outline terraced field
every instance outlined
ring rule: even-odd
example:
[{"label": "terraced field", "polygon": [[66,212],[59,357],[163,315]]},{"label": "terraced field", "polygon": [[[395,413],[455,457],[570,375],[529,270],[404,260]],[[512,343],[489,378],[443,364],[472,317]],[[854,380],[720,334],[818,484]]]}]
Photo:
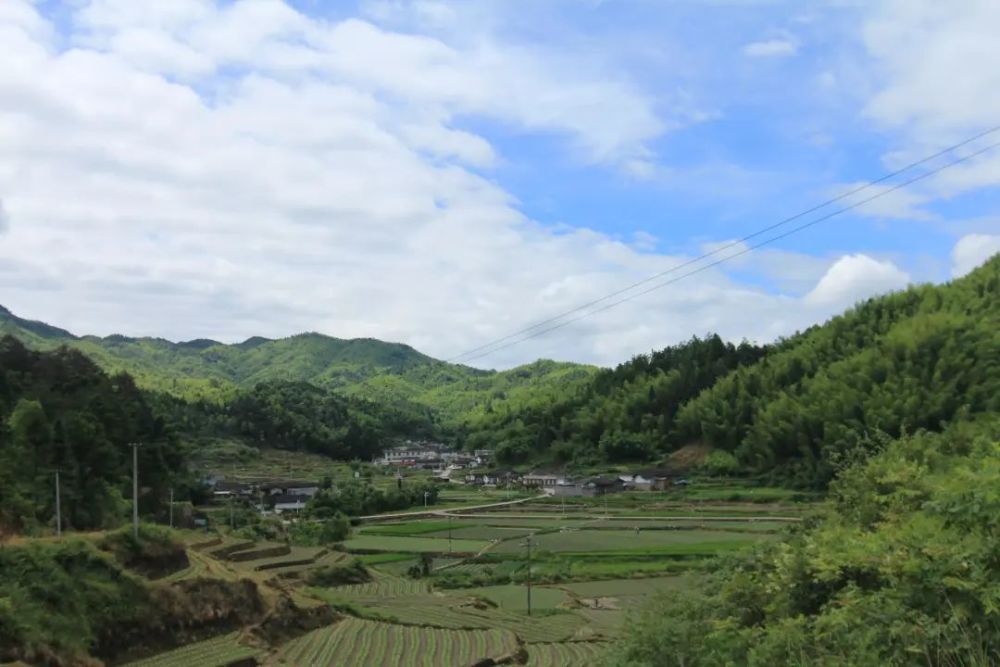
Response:
[{"label": "terraced field", "polygon": [[[519,585],[499,585],[486,587],[469,589],[462,589],[462,593],[483,597],[495,603],[499,608],[507,610],[527,610],[527,590],[525,586]],[[532,608],[537,609],[551,609],[559,606],[567,601],[568,596],[565,591],[556,588],[536,586],[532,590]]]},{"label": "terraced field", "polygon": [[489,545],[488,541],[452,539],[450,546],[448,539],[441,539],[417,537],[370,535],[361,534],[345,541],[344,546],[350,551],[373,551],[427,553],[447,553],[451,551],[459,553],[477,553]]},{"label": "terraced field", "polygon": [[581,598],[614,597],[627,597],[640,596],[663,591],[680,591],[689,585],[690,578],[683,576],[662,577],[633,579],[618,579],[562,584],[558,586]]},{"label": "terraced field", "polygon": [[[598,553],[636,551],[653,551],[667,553],[713,553],[743,543],[766,539],[769,535],[695,529],[697,530],[659,530],[649,531],[619,530],[578,530],[540,534],[533,539],[535,549],[556,552],[589,552]],[[502,554],[523,551],[520,541],[512,540],[499,545],[492,550]]]},{"label": "terraced field", "polygon": [[128,663],[123,667],[221,667],[236,661],[260,656],[265,652],[258,648],[239,643],[239,632],[226,635],[188,645],[150,658]]},{"label": "terraced field", "polygon": [[428,593],[428,582],[384,574],[374,571],[375,579],[370,582],[329,588],[330,593],[340,597],[359,600],[376,600],[389,597],[401,597]]},{"label": "terraced field", "polygon": [[472,601],[450,596],[438,597],[425,595],[421,598],[387,598],[365,605],[364,609],[381,617],[402,624],[422,625],[455,629],[504,629],[514,633],[526,642],[557,642],[573,638],[579,634],[592,635],[599,630],[595,628],[587,632],[588,621],[584,616],[571,612],[554,613],[543,616],[529,617],[522,613],[494,608],[473,606]]},{"label": "terraced field", "polygon": [[290,547],[289,553],[281,555],[233,562],[231,566],[240,571],[269,571],[273,569],[292,567],[310,564],[326,553],[326,549],[319,547]]},{"label": "terraced field", "polygon": [[601,655],[607,648],[607,644],[591,642],[564,642],[560,643],[548,643],[532,644],[527,647],[528,653],[528,667],[587,667],[596,664]]},{"label": "terraced field", "polygon": [[391,665],[401,667],[439,667],[443,665],[468,665],[487,658],[498,658],[517,650],[517,639],[512,632],[504,630],[453,630],[399,625],[349,618],[330,626],[316,630],[286,644],[267,664],[317,667],[350,665],[359,667]]}]

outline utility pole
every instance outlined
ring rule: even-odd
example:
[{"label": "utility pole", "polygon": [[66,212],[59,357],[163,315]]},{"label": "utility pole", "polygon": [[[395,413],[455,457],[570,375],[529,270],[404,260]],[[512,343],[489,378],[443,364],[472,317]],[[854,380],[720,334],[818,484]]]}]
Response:
[{"label": "utility pole", "polygon": [[426,509],[428,505],[428,499],[429,493],[428,491],[424,491],[423,495],[424,503],[424,508]]},{"label": "utility pole", "polygon": [[174,526],[174,491],[172,487],[169,492],[169,527],[172,529]]},{"label": "utility pole", "polygon": [[139,525],[138,514],[138,458],[137,453],[141,443],[129,443],[133,451],[133,537],[138,540],[138,529]]},{"label": "utility pole", "polygon": [[527,553],[527,613],[530,618],[532,611],[532,585],[531,556],[532,538],[530,534],[529,534],[526,541]]},{"label": "utility pole", "polygon": [[55,472],[55,487],[56,533],[57,537],[61,537],[62,532],[61,525],[61,508],[60,485],[60,472],[57,468]]}]

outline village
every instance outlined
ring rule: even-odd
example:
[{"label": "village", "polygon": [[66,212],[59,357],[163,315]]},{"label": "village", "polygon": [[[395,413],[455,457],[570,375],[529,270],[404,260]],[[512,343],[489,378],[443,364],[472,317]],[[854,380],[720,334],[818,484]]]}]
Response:
[{"label": "village", "polygon": [[[406,478],[418,478],[443,485],[471,488],[529,491],[552,497],[595,497],[631,491],[666,491],[673,487],[685,487],[691,483],[677,471],[666,468],[641,468],[617,473],[592,476],[578,476],[555,470],[533,470],[524,472],[495,466],[493,450],[478,449],[471,452],[461,451],[437,442],[406,441],[400,445],[386,449],[381,456],[371,460],[371,469],[381,470],[383,475],[394,478],[400,487]],[[261,479],[253,481],[230,479],[221,474],[213,474],[203,480],[215,504],[238,502],[255,508],[262,514],[298,514],[304,510],[309,500],[322,490],[336,490],[336,482],[330,479]],[[353,477],[360,478],[362,474],[356,470]]]}]

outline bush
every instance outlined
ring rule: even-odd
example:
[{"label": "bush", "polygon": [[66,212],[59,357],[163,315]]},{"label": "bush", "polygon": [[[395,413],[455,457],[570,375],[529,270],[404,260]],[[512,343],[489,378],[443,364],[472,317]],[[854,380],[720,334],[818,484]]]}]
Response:
[{"label": "bush", "polygon": [[707,474],[717,476],[730,476],[736,474],[740,469],[740,465],[736,457],[732,454],[724,450],[714,450],[708,454],[701,467]]}]

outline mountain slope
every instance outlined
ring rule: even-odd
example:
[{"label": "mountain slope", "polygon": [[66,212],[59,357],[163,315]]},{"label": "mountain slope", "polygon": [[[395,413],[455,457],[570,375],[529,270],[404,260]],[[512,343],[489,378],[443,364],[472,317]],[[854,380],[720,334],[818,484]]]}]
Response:
[{"label": "mountain slope", "polygon": [[33,349],[50,350],[64,345],[84,352],[109,372],[127,371],[141,387],[191,400],[198,399],[220,402],[233,398],[239,389],[270,381],[304,382],[411,412],[434,411],[445,422],[457,420],[459,414],[485,401],[499,401],[546,386],[568,387],[587,380],[597,369],[589,366],[543,361],[502,372],[488,371],[438,361],[404,344],[385,342],[373,339],[339,339],[312,332],[277,340],[255,337],[238,344],[229,345],[205,339],[176,343],[159,338],[75,336],[63,329],[17,317],[5,309],[0,309],[0,335],[10,334]]},{"label": "mountain slope", "polygon": [[482,409],[469,415],[465,423],[470,439],[511,443],[511,460],[545,450],[555,460],[583,462],[660,456],[688,444],[707,445],[719,451],[731,468],[773,473],[801,485],[824,486],[843,462],[864,454],[879,434],[895,437],[918,428],[938,430],[961,411],[971,414],[1000,411],[1000,259],[998,255],[969,275],[941,286],[925,285],[868,300],[843,315],[763,349],[751,345],[729,346],[712,337],[668,348],[596,374],[591,382],[549,397],[543,394],[511,411]]}]

